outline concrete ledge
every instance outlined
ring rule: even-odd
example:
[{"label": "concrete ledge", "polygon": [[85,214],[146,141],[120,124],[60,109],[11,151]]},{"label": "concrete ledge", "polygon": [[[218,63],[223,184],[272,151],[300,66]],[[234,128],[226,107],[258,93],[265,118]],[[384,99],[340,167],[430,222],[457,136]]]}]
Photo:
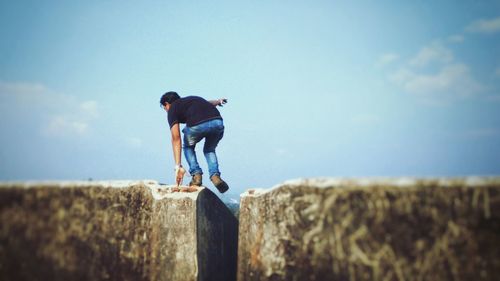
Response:
[{"label": "concrete ledge", "polygon": [[160,185],[153,181],[115,181],[111,182],[82,182],[0,183],[0,280],[234,280],[235,267],[220,272],[221,264],[231,264],[231,260],[236,260],[237,220],[209,189],[201,188],[193,192],[172,192],[172,187]]},{"label": "concrete ledge", "polygon": [[290,181],[267,190],[263,189],[249,190],[241,196],[238,263],[238,280],[449,280],[497,280],[500,268],[500,178],[473,177],[469,178],[423,179],[402,178],[396,179],[315,179]]}]

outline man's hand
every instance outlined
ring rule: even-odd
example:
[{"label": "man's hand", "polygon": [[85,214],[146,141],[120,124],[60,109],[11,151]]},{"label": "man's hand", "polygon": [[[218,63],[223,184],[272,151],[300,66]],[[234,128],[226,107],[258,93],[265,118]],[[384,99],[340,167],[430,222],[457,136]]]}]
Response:
[{"label": "man's hand", "polygon": [[218,105],[222,107],[223,105],[227,103],[227,99],[226,98],[222,98],[218,100],[219,102],[219,104]]},{"label": "man's hand", "polygon": [[209,101],[212,105],[217,106],[221,106],[221,107],[225,104],[227,103],[227,99],[225,98],[220,98],[222,99],[215,100],[211,100]]},{"label": "man's hand", "polygon": [[182,166],[178,165],[176,165],[175,168],[175,175],[177,187],[178,187],[182,184],[183,178],[184,176],[186,171],[185,170]]}]

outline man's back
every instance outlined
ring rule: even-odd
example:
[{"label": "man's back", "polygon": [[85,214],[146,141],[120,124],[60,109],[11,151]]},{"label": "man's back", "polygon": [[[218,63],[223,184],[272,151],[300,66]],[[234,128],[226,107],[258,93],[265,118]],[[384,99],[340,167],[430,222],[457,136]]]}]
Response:
[{"label": "man's back", "polygon": [[168,120],[170,127],[177,123],[186,123],[188,127],[194,126],[203,122],[215,119],[222,119],[220,113],[214,105],[202,98],[197,96],[190,96],[181,98],[172,103],[170,110],[168,112]]}]

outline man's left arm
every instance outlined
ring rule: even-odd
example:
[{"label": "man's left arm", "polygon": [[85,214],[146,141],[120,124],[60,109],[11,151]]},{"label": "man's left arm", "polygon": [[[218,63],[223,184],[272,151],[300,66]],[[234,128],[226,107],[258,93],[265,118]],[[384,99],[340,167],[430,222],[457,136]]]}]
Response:
[{"label": "man's left arm", "polygon": [[227,99],[226,98],[222,98],[217,100],[211,100],[209,101],[212,105],[217,106],[221,106],[222,108],[223,104],[226,104],[227,103]]}]

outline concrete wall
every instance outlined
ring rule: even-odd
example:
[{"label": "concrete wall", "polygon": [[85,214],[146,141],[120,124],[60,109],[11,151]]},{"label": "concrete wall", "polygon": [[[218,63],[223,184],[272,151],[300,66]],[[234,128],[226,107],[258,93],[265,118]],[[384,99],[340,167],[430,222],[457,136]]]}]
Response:
[{"label": "concrete wall", "polygon": [[203,188],[190,193],[174,192],[172,188],[159,185],[155,182],[73,182],[0,184],[0,280],[235,280],[280,280],[497,280],[500,270],[500,178],[468,178],[460,179],[415,180],[411,179],[365,180],[318,179],[291,181],[268,190],[251,190],[242,194],[238,242],[238,221],[211,190]]},{"label": "concrete wall", "polygon": [[0,280],[191,280],[234,280],[236,271],[237,220],[210,190],[203,188],[191,193],[173,193],[171,189],[149,181],[139,182],[96,182],[8,183],[0,184]]},{"label": "concrete wall", "polygon": [[251,190],[241,195],[238,264],[238,280],[454,280],[498,280],[500,273],[500,178],[468,178],[425,180],[401,179],[377,180],[345,180],[325,179],[292,181],[268,190]]}]

